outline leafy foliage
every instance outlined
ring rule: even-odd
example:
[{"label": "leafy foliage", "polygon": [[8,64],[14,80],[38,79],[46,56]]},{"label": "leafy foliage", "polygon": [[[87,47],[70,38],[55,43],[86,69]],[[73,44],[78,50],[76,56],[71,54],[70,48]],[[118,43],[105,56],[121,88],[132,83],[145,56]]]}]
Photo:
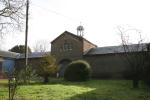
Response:
[{"label": "leafy foliage", "polygon": [[[25,53],[25,46],[23,45],[17,45],[15,46],[8,51],[19,53]],[[32,52],[29,46],[28,48],[28,53],[31,53]]]},{"label": "leafy foliage", "polygon": [[44,55],[42,59],[40,60],[39,64],[36,68],[35,70],[38,76],[40,76],[44,78],[44,83],[47,83],[49,81],[48,78],[51,74],[56,72],[57,68],[56,62],[55,58],[50,55]]},{"label": "leafy foliage", "polygon": [[77,60],[79,61],[74,61],[70,64],[68,66],[66,69],[64,76],[65,80],[72,81],[85,81],[90,79],[91,74],[91,70],[90,66],[87,62],[82,60]]}]

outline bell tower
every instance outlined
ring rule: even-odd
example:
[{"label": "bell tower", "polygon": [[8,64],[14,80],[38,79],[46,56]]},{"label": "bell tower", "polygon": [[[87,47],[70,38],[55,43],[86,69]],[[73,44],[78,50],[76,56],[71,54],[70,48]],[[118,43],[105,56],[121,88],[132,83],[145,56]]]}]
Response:
[{"label": "bell tower", "polygon": [[81,25],[77,27],[77,35],[83,37],[84,35],[84,29],[82,25]]}]

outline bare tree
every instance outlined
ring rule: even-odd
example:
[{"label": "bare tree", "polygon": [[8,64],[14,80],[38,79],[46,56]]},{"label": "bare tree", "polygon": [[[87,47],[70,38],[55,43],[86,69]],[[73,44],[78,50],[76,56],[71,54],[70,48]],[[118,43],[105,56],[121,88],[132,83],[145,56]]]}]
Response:
[{"label": "bare tree", "polygon": [[0,35],[2,36],[3,34],[8,32],[9,31],[13,31],[15,29],[21,29],[22,23],[23,25],[23,20],[21,20],[25,17],[24,12],[24,8],[23,10],[25,3],[25,1],[23,0],[0,0]]},{"label": "bare tree", "polygon": [[48,42],[44,40],[40,40],[36,42],[36,44],[33,49],[34,49],[35,52],[45,52],[50,50],[50,46]]},{"label": "bare tree", "polygon": [[[141,80],[144,67],[144,65],[146,62],[147,48],[147,44],[145,43],[144,42],[141,36],[141,33],[136,29],[130,29],[123,31],[122,32],[121,28],[118,28],[118,29],[120,33],[122,44],[122,45],[124,52],[124,57],[129,65],[131,69],[131,78],[133,82],[133,88],[138,88],[139,86],[139,81]],[[131,37],[132,33],[131,31],[134,31],[136,33],[133,38]],[[134,40],[135,43],[131,43],[134,42],[131,40]],[[135,38],[136,37],[138,36],[138,38]],[[135,41],[136,39],[136,43]]]}]

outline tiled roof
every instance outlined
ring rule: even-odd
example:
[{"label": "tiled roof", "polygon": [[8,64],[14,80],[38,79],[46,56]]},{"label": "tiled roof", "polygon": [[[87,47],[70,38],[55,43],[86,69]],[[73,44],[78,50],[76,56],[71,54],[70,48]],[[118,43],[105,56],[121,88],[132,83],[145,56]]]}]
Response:
[{"label": "tiled roof", "polygon": [[19,53],[12,52],[8,51],[0,51],[0,56],[6,58],[17,58],[19,55]]},{"label": "tiled roof", "polygon": [[[84,51],[84,55],[92,55],[107,54],[120,53],[124,53],[125,52],[123,46],[107,46],[109,47],[104,47],[92,48],[85,52]],[[147,51],[146,44],[139,44],[141,45],[135,44],[130,45],[126,46],[128,47],[128,52],[134,52]]]},{"label": "tiled roof", "polygon": [[[34,53],[29,53],[28,56],[28,58],[40,58],[47,54],[50,54],[50,52],[32,52]],[[16,59],[20,59],[25,58],[25,54],[20,54],[20,56]]]},{"label": "tiled roof", "polygon": [[[18,59],[25,58],[25,54],[22,54],[8,51],[0,51],[0,57],[5,58],[13,58],[16,59],[14,58]],[[29,53],[28,56],[28,58],[38,58],[42,57],[47,54],[50,54],[50,52],[32,52],[34,53]]]}]

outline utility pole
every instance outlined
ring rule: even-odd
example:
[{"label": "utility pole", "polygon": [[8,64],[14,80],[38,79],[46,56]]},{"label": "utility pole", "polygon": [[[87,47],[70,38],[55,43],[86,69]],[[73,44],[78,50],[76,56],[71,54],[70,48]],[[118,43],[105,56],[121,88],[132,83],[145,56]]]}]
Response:
[{"label": "utility pole", "polygon": [[29,66],[28,65],[28,22],[29,8],[29,0],[27,0],[26,3],[26,23],[25,36],[25,67]]}]

